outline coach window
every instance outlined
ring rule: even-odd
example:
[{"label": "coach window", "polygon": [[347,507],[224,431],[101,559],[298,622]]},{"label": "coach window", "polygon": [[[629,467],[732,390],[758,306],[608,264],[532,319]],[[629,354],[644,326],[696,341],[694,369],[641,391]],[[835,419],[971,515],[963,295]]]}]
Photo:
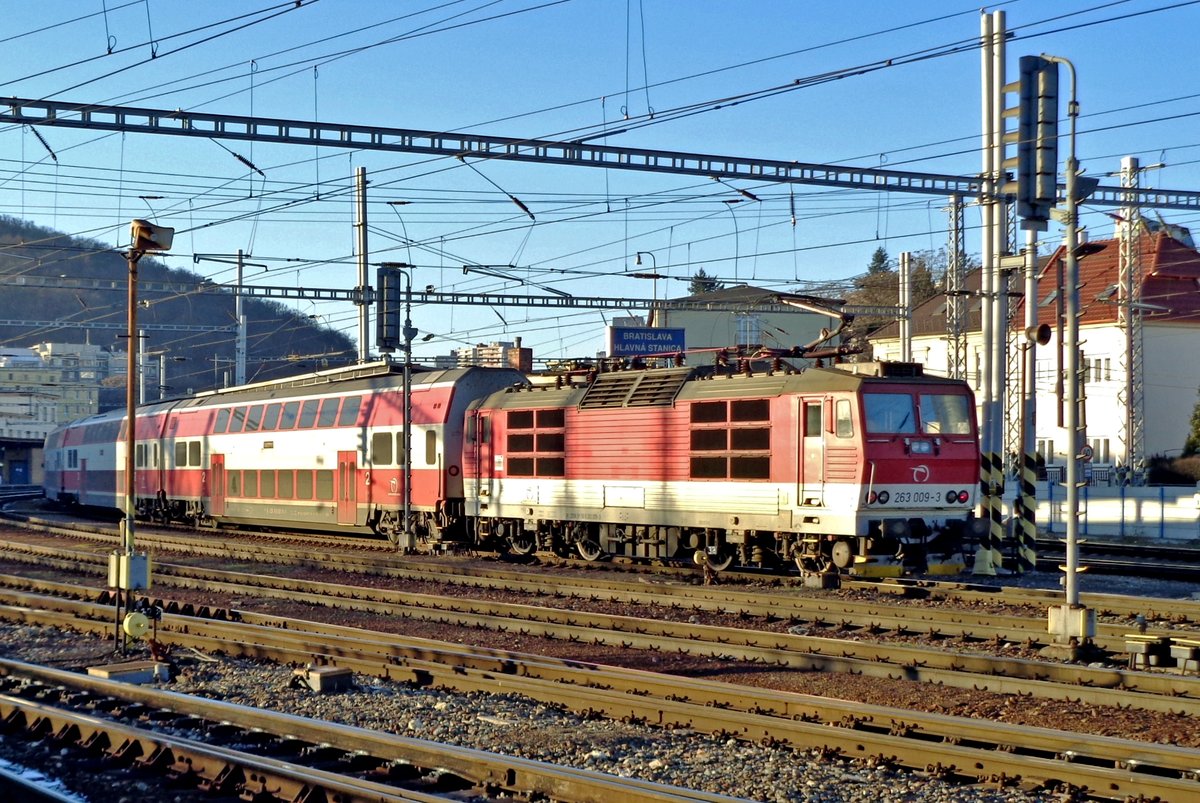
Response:
[{"label": "coach window", "polygon": [[276,471],[267,469],[260,472],[260,495],[264,498],[275,498],[276,494]]},{"label": "coach window", "polygon": [[227,496],[241,496],[241,472],[238,470],[230,470],[226,472],[227,482]]},{"label": "coach window", "polygon": [[312,399],[304,402],[301,408],[298,427],[304,429],[311,428],[316,420],[319,404],[318,400]]},{"label": "coach window", "polygon": [[278,473],[278,499],[292,499],[294,495],[294,472],[291,470],[280,470]]},{"label": "coach window", "polygon": [[296,499],[309,500],[313,498],[313,476],[312,471],[306,470],[298,470],[296,478]]},{"label": "coach window", "polygon": [[437,466],[437,436],[435,431],[430,430],[426,432],[425,443],[425,464],[428,466]]},{"label": "coach window", "polygon": [[316,476],[315,488],[317,500],[334,500],[334,482],[333,471],[329,469],[320,469],[315,472]]},{"label": "coach window", "polygon": [[248,432],[255,432],[259,430],[262,418],[263,409],[263,405],[254,405],[248,410],[243,431]]},{"label": "coach window", "polygon": [[395,459],[397,464],[403,464],[406,458],[406,450],[403,436],[403,432],[397,432],[395,438]]},{"label": "coach window", "polygon": [[358,413],[361,405],[362,397],[357,396],[347,397],[343,402],[338,420],[338,426],[354,426],[357,422]]},{"label": "coach window", "polygon": [[279,430],[289,430],[295,427],[299,406],[299,402],[289,402],[284,404],[279,425]]},{"label": "coach window", "polygon": [[218,411],[217,414],[213,430],[214,434],[220,434],[226,432],[230,418],[230,411],[227,407]]},{"label": "coach window", "polygon": [[340,399],[336,398],[326,398],[321,403],[320,411],[317,423],[318,427],[333,427],[337,420]]},{"label": "coach window", "polygon": [[271,403],[266,409],[261,428],[264,431],[272,431],[277,428],[282,405],[279,403]]},{"label": "coach window", "polygon": [[866,414],[866,428],[869,433],[916,434],[913,398],[907,394],[865,393],[864,402]]},{"label": "coach window", "polygon": [[137,467],[144,467],[146,463],[145,458],[145,445],[137,444],[135,452],[135,460]]},{"label": "coach window", "polygon": [[187,467],[187,443],[183,441],[176,441],[174,451],[174,461],[176,467]]},{"label": "coach window", "polygon": [[232,409],[228,430],[229,433],[237,433],[242,431],[246,413],[246,409],[242,407]]},{"label": "coach window", "polygon": [[188,465],[197,467],[202,465],[201,456],[201,444],[199,440],[195,441],[189,442],[188,447]]},{"label": "coach window", "polygon": [[258,475],[257,471],[251,470],[244,471],[244,496],[249,497],[258,497]]},{"label": "coach window", "polygon": [[158,443],[153,444],[153,461],[152,466],[157,469],[160,465],[160,448]]},{"label": "coach window", "polygon": [[370,461],[372,465],[377,466],[389,465],[393,463],[392,437],[390,433],[384,432],[377,432],[372,435],[371,450],[371,457]]},{"label": "coach window", "polygon": [[835,422],[835,433],[838,438],[848,438],[853,437],[853,429],[851,407],[850,401],[846,399],[841,399],[836,402]]}]

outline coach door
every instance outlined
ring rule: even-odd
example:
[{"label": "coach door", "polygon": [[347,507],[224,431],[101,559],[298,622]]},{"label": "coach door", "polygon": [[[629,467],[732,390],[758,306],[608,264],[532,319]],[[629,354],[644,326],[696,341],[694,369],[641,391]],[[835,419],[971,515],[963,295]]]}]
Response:
[{"label": "coach door", "polygon": [[357,504],[356,485],[357,470],[356,465],[356,451],[338,451],[337,523],[343,525],[356,525]]},{"label": "coach door", "polygon": [[820,398],[800,399],[800,457],[798,499],[802,506],[823,506],[824,474],[824,400]]},{"label": "coach door", "polygon": [[473,414],[469,425],[472,430],[469,434],[469,439],[472,445],[473,468],[478,484],[475,500],[475,513],[480,516],[487,511],[495,491],[495,479],[494,450],[492,440],[492,417],[490,412]]},{"label": "coach door", "polygon": [[226,481],[224,467],[224,456],[219,454],[212,454],[210,461],[211,482],[209,486],[211,490],[210,501],[210,515],[222,517],[225,513],[225,499]]}]

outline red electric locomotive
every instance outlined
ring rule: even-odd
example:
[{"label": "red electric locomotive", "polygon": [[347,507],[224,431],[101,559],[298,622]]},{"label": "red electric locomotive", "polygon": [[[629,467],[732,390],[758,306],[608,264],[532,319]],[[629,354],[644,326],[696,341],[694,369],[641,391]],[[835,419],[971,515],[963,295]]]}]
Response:
[{"label": "red electric locomotive", "polygon": [[591,561],[609,555],[668,560],[690,557],[720,570],[732,564],[777,566],[787,561],[818,571],[894,555],[921,567],[928,556],[957,558],[975,500],[979,461],[973,395],[964,382],[923,376],[919,365],[874,363],[751,375],[690,368],[609,372],[577,385],[529,388],[496,393],[471,407],[464,459],[467,518],[476,528],[476,540],[505,540],[514,552],[574,552]]},{"label": "red electric locomotive", "polygon": [[[412,370],[408,493],[405,500],[404,398],[400,366],[382,362],[144,405],[139,411],[136,438],[136,509],[140,515],[210,525],[253,525],[378,533],[406,546],[433,550],[451,541],[527,555],[543,551],[595,560],[612,555],[646,559],[701,560],[717,570],[732,564],[778,566],[792,561],[807,569],[847,568],[882,555],[916,563],[959,553],[974,503],[979,466],[973,397],[966,383],[922,376],[918,365],[866,364],[756,374],[724,373],[710,367],[615,371],[538,386],[511,369]],[[69,424],[52,433],[46,444],[46,494],[52,500],[118,508],[124,506],[124,414],[116,411]]]}]

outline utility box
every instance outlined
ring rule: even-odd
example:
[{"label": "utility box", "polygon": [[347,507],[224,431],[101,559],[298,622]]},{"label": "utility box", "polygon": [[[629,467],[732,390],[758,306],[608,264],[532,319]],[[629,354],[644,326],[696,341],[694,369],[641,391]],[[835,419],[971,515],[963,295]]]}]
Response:
[{"label": "utility box", "polygon": [[1048,616],[1049,620],[1048,630],[1050,634],[1065,640],[1070,638],[1085,639],[1090,639],[1094,637],[1096,628],[1096,620],[1095,609],[1079,606],[1062,605],[1049,608]]},{"label": "utility box", "polygon": [[148,553],[140,553],[128,554],[118,551],[110,554],[109,561],[109,572],[108,587],[124,590],[144,590],[150,588],[150,574],[151,562]]}]

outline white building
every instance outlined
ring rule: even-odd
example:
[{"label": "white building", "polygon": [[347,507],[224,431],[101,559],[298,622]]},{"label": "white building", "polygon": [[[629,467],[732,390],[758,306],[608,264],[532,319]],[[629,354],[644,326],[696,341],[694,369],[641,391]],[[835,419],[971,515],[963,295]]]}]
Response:
[{"label": "white building", "polygon": [[[1140,360],[1135,359],[1133,377],[1143,402],[1140,425],[1143,457],[1179,454],[1187,438],[1200,383],[1200,256],[1185,229],[1145,223],[1136,245],[1140,254],[1140,275],[1134,297],[1143,313]],[[1127,465],[1130,436],[1126,412],[1128,351],[1125,327],[1119,322],[1119,279],[1120,239],[1087,242],[1079,248],[1081,373],[1083,382],[1085,437],[1093,449],[1092,480],[1102,482],[1115,479],[1114,467]],[[1061,424],[1059,368],[1063,363],[1059,339],[1063,294],[1058,291],[1065,250],[1061,248],[1042,263],[1038,279],[1038,322],[1052,326],[1052,339],[1036,354],[1036,434],[1038,450],[1049,467],[1066,461],[1069,439]],[[949,356],[945,297],[939,295],[912,311],[912,359],[925,364],[926,372],[948,375]],[[967,380],[980,392],[981,341],[978,293],[979,271],[965,277],[969,298],[967,329]],[[1013,297],[1008,345],[1008,394],[1020,393],[1019,354],[1024,338],[1024,299]],[[870,336],[876,359],[900,359],[899,325],[892,323]],[[1019,292],[1024,285],[1018,276],[1012,286]]]}]

